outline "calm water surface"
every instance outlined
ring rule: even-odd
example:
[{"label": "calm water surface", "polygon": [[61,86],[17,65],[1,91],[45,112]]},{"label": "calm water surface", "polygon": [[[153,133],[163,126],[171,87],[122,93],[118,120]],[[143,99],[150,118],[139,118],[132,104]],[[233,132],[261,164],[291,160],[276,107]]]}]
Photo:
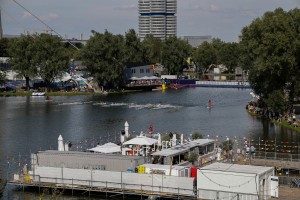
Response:
[{"label": "calm water surface", "polygon": [[[14,167],[29,161],[29,154],[38,150],[57,149],[57,137],[62,134],[63,138],[75,144],[72,148],[84,148],[88,145],[93,145],[96,141],[102,144],[111,141],[119,141],[119,132],[124,129],[124,123],[128,120],[130,132],[137,135],[142,131],[147,132],[151,123],[155,132],[163,133],[173,131],[179,132],[188,135],[196,131],[202,132],[206,137],[215,138],[236,137],[241,140],[245,137],[258,138],[272,140],[276,137],[277,141],[287,141],[300,142],[299,134],[281,127],[254,118],[246,113],[245,106],[251,99],[250,90],[207,88],[196,87],[177,90],[158,91],[126,94],[118,94],[103,96],[74,96],[52,97],[52,101],[45,101],[45,97],[0,97],[0,150],[1,177],[6,177],[8,173],[15,169]],[[207,109],[208,99],[212,99],[213,109]]]}]

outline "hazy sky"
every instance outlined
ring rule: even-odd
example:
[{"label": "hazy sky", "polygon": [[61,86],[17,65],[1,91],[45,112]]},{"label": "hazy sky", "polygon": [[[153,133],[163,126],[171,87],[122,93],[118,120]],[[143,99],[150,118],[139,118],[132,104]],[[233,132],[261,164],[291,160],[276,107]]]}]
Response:
[{"label": "hazy sky", "polygon": [[[63,36],[70,38],[78,38],[82,32],[84,39],[88,39],[91,34],[91,29],[102,33],[105,29],[115,34],[123,34],[133,27],[138,33],[138,0],[16,0],[21,4],[36,15],[52,28]],[[221,39],[228,42],[236,41],[242,28],[250,24],[252,20],[263,15],[264,12],[273,10],[280,7],[287,11],[300,6],[300,0],[178,0],[177,15],[177,36],[183,36],[188,35],[193,36],[210,35]],[[26,11],[11,0],[0,0],[0,4],[2,12],[2,24],[4,34],[11,34],[16,35],[28,31],[32,33],[36,32],[40,33],[47,29],[42,23],[35,19]]]}]

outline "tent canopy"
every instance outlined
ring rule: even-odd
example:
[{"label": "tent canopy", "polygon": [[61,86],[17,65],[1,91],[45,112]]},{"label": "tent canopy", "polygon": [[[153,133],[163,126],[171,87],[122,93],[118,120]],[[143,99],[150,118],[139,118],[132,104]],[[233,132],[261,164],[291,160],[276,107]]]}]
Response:
[{"label": "tent canopy", "polygon": [[87,150],[101,153],[114,153],[121,152],[121,147],[113,143],[107,143],[103,145],[98,145],[95,147]]},{"label": "tent canopy", "polygon": [[150,145],[148,146],[155,144],[157,144],[158,140],[151,138],[143,136],[138,136],[130,140],[123,143],[125,145]]}]

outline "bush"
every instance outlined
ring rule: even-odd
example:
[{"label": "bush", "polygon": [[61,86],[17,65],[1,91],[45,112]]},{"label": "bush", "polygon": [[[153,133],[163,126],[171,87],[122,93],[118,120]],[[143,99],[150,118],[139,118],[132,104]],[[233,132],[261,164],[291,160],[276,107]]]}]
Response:
[{"label": "bush", "polygon": [[192,135],[192,138],[193,140],[198,139],[202,139],[203,137],[202,133],[201,133],[197,131],[198,132],[194,132]]},{"label": "bush", "polygon": [[193,163],[194,162],[197,160],[198,156],[195,152],[190,152],[189,156],[188,157],[188,161]]}]

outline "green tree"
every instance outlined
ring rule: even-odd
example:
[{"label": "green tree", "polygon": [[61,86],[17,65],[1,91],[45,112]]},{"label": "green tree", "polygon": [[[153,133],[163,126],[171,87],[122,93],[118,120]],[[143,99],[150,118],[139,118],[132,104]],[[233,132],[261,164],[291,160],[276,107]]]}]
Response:
[{"label": "green tree", "polygon": [[7,38],[3,38],[1,39],[0,40],[0,57],[9,57],[9,53],[8,51],[10,43],[10,42]]},{"label": "green tree", "polygon": [[37,66],[39,76],[41,77],[48,88],[52,82],[53,83],[56,78],[60,78],[66,70],[70,65],[70,59],[67,51],[61,41],[60,37],[47,34],[41,34],[35,36],[34,43],[33,42],[34,50],[33,55],[34,65]]},{"label": "green tree", "polygon": [[192,51],[192,47],[185,41],[174,36],[172,36],[165,40],[162,51],[162,63],[166,68],[169,74],[180,74],[183,70],[183,69],[187,67],[188,63],[187,62],[187,58],[191,55]]},{"label": "green tree", "polygon": [[146,36],[142,42],[143,54],[143,58],[144,62],[153,63],[151,64],[159,63],[161,62],[161,58],[163,43],[160,39],[156,38],[152,35],[146,35]]},{"label": "green tree", "polygon": [[193,59],[195,62],[198,68],[201,69],[202,72],[205,72],[210,65],[213,64],[217,64],[217,53],[216,55],[215,49],[209,42],[205,41],[195,49],[193,55]]},{"label": "green tree", "polygon": [[197,131],[193,133],[192,136],[193,141],[194,140],[198,139],[202,139],[203,137],[202,133],[201,133]]},{"label": "green tree", "polygon": [[36,50],[34,44],[36,35],[32,36],[33,35],[21,35],[21,37],[14,40],[11,44],[8,51],[11,57],[8,62],[12,65],[12,69],[17,73],[19,77],[25,78],[26,82],[26,90],[29,90],[29,80],[37,76],[37,69],[36,64],[34,61],[34,57],[37,51]]},{"label": "green tree", "polygon": [[299,57],[300,53],[300,40],[299,36],[300,24],[300,10],[297,8],[287,12],[280,8],[279,8],[272,12],[267,12],[260,18],[255,19],[250,25],[243,28],[240,43],[240,48],[242,53],[241,58],[241,63],[244,69],[249,70],[249,82],[256,93],[263,96],[267,100],[274,91],[287,91],[291,101],[295,96],[299,96],[299,81],[300,69],[299,71],[300,61]]},{"label": "green tree", "polygon": [[266,102],[268,107],[274,112],[278,112],[283,113],[286,109],[286,101],[284,96],[284,92],[279,90],[276,90],[269,94],[269,97]]},{"label": "green tree", "polygon": [[217,63],[225,65],[228,69],[230,73],[233,73],[235,68],[238,64],[239,60],[239,56],[240,50],[239,52],[239,47],[238,43],[232,43],[228,42],[230,43],[224,43],[218,48],[217,53]]},{"label": "green tree", "polygon": [[130,65],[132,63],[142,63],[144,62],[143,58],[142,45],[134,29],[130,29],[125,35],[125,61],[126,65]]},{"label": "green tree", "polygon": [[123,82],[123,74],[125,67],[125,49],[124,40],[123,36],[119,35],[114,35],[110,33],[106,30],[103,34],[91,31],[94,35],[88,40],[86,45],[82,48],[82,59],[87,68],[87,70],[97,81],[99,86],[106,88],[114,88],[120,86]]}]

